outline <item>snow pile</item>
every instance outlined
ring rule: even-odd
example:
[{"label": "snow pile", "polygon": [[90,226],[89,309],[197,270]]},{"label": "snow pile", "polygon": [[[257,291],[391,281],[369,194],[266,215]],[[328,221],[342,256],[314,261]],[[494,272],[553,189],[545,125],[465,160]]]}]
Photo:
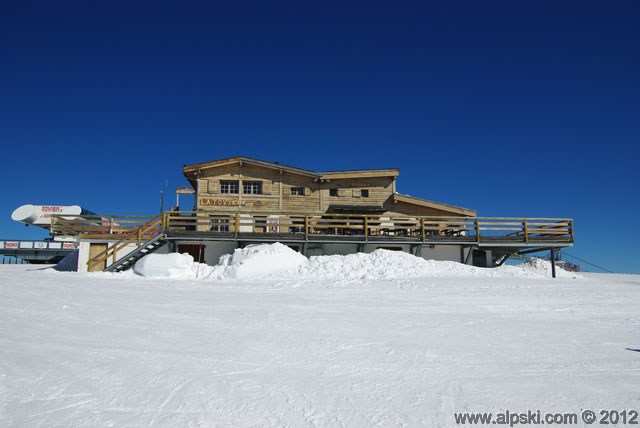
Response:
[{"label": "snow pile", "polygon": [[279,274],[288,271],[294,270],[307,262],[307,258],[301,254],[280,243],[262,244],[235,250],[233,254],[222,256],[208,277],[210,279],[236,278],[241,279],[264,277]]},{"label": "snow pile", "polygon": [[276,243],[271,245],[265,244],[257,245],[235,250],[233,254],[222,256],[216,266],[211,266],[195,262],[191,255],[174,253],[168,254],[150,254],[138,261],[134,267],[134,273],[141,276],[152,278],[190,279],[225,279],[236,278],[241,279],[256,278],[279,274],[285,271],[293,271],[301,265],[307,262],[307,258],[301,254],[282,244]]},{"label": "snow pile", "polygon": [[[540,258],[535,257],[531,257],[524,262],[515,268],[521,268],[525,272],[533,273],[542,276],[551,276],[552,269],[551,262]],[[577,278],[581,276],[573,272],[567,271],[563,269],[558,265],[556,265],[556,276],[560,278]]]},{"label": "snow pile", "polygon": [[[375,280],[429,277],[525,277],[533,278],[551,277],[551,268],[550,263],[543,260],[534,263],[521,265],[517,267],[509,266],[504,266],[497,268],[483,268],[471,266],[452,261],[443,261],[427,260],[404,252],[379,249],[371,253],[360,253],[345,255],[321,256],[311,257],[307,263],[302,265],[295,272],[285,272],[289,278],[332,278],[350,280]],[[575,274],[557,268],[558,276],[568,278],[576,278]]]},{"label": "snow pile", "polygon": [[335,278],[351,280],[356,279],[364,279],[369,280],[407,278],[426,276],[474,276],[480,273],[481,269],[450,261],[439,261],[427,260],[404,252],[379,249],[371,253],[360,253],[345,255],[319,256],[311,257],[307,263],[303,265],[295,272],[289,272],[291,277],[318,278]]},{"label": "snow pile", "polygon": [[[222,256],[216,266],[210,266],[194,262],[194,258],[187,254],[147,255],[134,266],[134,272],[139,275],[152,278],[197,279],[215,280],[265,278],[295,280],[301,279],[308,280],[332,279],[336,281],[345,280],[381,280],[426,277],[527,277],[532,278],[551,277],[551,264],[545,260],[533,258],[518,266],[503,266],[499,268],[481,268],[450,261],[441,261],[427,260],[404,252],[379,249],[371,253],[360,253],[345,255],[315,256],[308,259],[282,243],[255,245],[235,250],[233,254]],[[557,276],[565,278],[578,278],[576,274],[557,268]]]},{"label": "snow pile", "polygon": [[135,274],[146,277],[153,278],[188,279],[195,279],[208,276],[213,268],[205,264],[196,263],[191,255],[187,254],[171,253],[169,254],[151,254],[144,257],[137,262],[133,269]]}]

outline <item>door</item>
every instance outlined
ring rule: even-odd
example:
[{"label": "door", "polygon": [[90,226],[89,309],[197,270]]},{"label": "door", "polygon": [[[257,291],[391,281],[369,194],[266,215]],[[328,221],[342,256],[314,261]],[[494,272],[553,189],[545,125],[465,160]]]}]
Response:
[{"label": "door", "polygon": [[487,267],[487,254],[486,252],[482,250],[474,249],[473,252],[473,265],[479,267]]},{"label": "door", "polygon": [[178,244],[178,253],[182,254],[186,253],[190,255],[194,258],[194,261],[198,262],[203,263],[204,257],[205,245],[182,244]]},{"label": "door", "polygon": [[89,249],[89,258],[90,262],[88,267],[88,271],[91,272],[103,271],[106,267],[106,258],[101,261],[92,261],[98,254],[104,253],[107,249],[108,244],[104,243],[91,243]]}]

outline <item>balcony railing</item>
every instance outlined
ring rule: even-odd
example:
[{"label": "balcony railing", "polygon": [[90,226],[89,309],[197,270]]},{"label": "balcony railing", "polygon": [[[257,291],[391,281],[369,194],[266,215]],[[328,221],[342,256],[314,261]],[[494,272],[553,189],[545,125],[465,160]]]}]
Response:
[{"label": "balcony railing", "polygon": [[135,216],[88,215],[71,217],[58,215],[52,216],[51,231],[52,235],[79,235],[85,238],[103,238],[112,239],[125,236],[134,236],[134,241],[141,242],[159,234],[174,236],[184,235],[232,237],[253,236],[289,237],[311,240],[321,238],[375,240],[394,239],[436,242],[443,241],[481,242],[486,241],[521,242],[527,243],[538,241],[572,243],[574,239],[573,219],[562,218],[459,217],[335,214],[272,213],[239,212],[235,213],[201,211],[179,212],[171,211],[155,217]]}]

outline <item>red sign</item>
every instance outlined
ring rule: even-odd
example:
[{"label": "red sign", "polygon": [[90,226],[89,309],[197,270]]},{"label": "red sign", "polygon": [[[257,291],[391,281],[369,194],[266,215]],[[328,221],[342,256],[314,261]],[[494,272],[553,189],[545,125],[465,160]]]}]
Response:
[{"label": "red sign", "polygon": [[19,243],[17,242],[5,242],[5,249],[18,249],[19,247]]}]

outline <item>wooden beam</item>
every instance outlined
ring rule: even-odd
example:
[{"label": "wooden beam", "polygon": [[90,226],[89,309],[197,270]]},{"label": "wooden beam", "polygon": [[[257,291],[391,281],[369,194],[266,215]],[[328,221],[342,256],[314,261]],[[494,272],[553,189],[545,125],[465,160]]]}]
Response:
[{"label": "wooden beam", "polygon": [[322,179],[340,179],[363,178],[388,177],[395,177],[399,175],[399,170],[363,170],[361,171],[346,171],[342,172],[340,171],[332,172],[320,173]]}]

